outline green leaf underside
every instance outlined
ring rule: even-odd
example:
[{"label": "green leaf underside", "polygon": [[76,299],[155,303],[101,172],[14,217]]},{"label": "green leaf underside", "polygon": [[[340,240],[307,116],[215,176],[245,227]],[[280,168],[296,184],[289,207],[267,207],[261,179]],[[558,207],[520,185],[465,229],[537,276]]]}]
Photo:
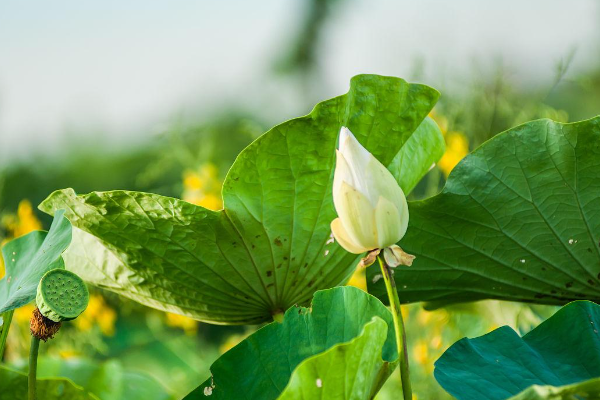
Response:
[{"label": "green leaf underside", "polygon": [[[273,128],[250,145],[240,154],[225,179],[223,190],[225,211],[214,212],[179,200],[146,193],[117,191],[78,196],[71,190],[57,191],[43,202],[40,208],[49,213],[66,207],[68,217],[75,227],[73,244],[65,255],[66,266],[89,282],[114,291],[147,305],[213,323],[246,324],[271,320],[271,315],[295,305],[307,303],[316,290],[336,286],[348,279],[358,259],[330,241],[330,222],[336,217],[331,192],[337,137],[341,126],[348,126],[362,143],[385,165],[389,165],[436,102],[439,93],[429,87],[407,83],[401,79],[368,75],[353,77],[349,93],[321,103],[307,116],[291,120]],[[408,173],[421,177],[431,165],[414,165]],[[428,128],[425,136],[437,144],[439,132]],[[428,157],[415,157],[415,163]],[[405,178],[410,184],[417,178]]]},{"label": "green leaf underside", "polygon": [[394,158],[388,167],[402,188],[407,196],[429,170],[443,155],[445,151],[445,141],[440,129],[433,119],[427,117],[410,137]]},{"label": "green leaf underside", "polygon": [[142,373],[125,370],[119,361],[111,360],[100,363],[92,360],[76,359],[67,360],[43,358],[38,361],[38,378],[48,378],[58,376],[68,378],[77,385],[83,387],[88,391],[103,400],[167,400],[172,398],[161,385],[148,375]]},{"label": "green leaf underside", "polygon": [[[577,301],[567,305],[546,321],[521,338],[509,327],[502,327],[484,336],[472,339],[462,339],[447,350],[435,364],[435,377],[445,390],[460,400],[479,400],[483,398],[491,400],[504,400],[525,391],[516,399],[553,399],[562,397],[532,397],[536,390],[540,393],[551,393],[562,390],[566,393],[589,390],[594,387],[597,393],[599,386],[595,383],[585,383],[576,388],[540,388],[525,390],[533,385],[546,385],[556,387],[584,382],[591,379],[600,377],[600,306],[589,301]],[[571,399],[576,397],[565,397]]]},{"label": "green leaf underside", "polygon": [[[442,303],[486,299],[499,299],[550,304],[561,304],[578,299],[600,300],[600,116],[583,122],[563,124],[547,120],[533,121],[510,130],[491,139],[465,158],[452,172],[443,191],[430,199],[409,203],[410,219],[407,235],[400,243],[404,250],[417,256],[411,268],[398,268],[395,275],[402,302],[426,301]],[[377,271],[371,269],[368,281],[369,291],[381,299],[385,299],[385,288],[381,282],[372,283]]]},{"label": "green leaf underside", "polygon": [[[37,379],[37,394],[39,399],[50,400],[98,400],[98,398],[75,385],[70,380],[63,378],[54,378],[50,379]],[[28,378],[25,374],[0,366],[0,400],[5,400],[28,399]]]},{"label": "green leaf underside", "polygon": [[549,386],[534,386],[527,389],[521,393],[509,399],[510,400],[593,400],[600,399],[600,377],[583,382],[559,387]]},{"label": "green leaf underside", "polygon": [[49,232],[43,231],[35,231],[11,241],[2,248],[2,253],[6,269],[5,277],[0,281],[0,313],[18,308],[35,300],[37,287],[42,276],[49,270],[64,267],[61,255],[68,246],[71,240],[71,226],[68,220],[63,216],[64,212],[60,210],[55,213],[55,217]]},{"label": "green leaf underside", "polygon": [[[212,377],[186,397],[187,400],[205,398],[205,388],[212,387],[211,399],[276,399],[280,394],[282,399],[319,398],[325,394],[330,398],[367,399],[378,390],[396,366],[397,362],[392,316],[379,300],[354,287],[339,287],[315,293],[312,309],[294,306],[286,312],[283,323],[272,323],[259,330],[217,360],[211,367]],[[317,379],[321,379],[322,388],[317,388]]]}]

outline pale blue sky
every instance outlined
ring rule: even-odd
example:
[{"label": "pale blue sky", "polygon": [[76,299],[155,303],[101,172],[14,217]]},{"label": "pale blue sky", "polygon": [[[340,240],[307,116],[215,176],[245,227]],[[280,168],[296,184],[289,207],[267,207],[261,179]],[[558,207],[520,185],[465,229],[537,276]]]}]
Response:
[{"label": "pale blue sky", "polygon": [[[298,110],[293,90],[269,76],[270,64],[294,33],[299,23],[303,4],[302,0],[231,1],[151,0],[55,1],[1,0],[0,5],[0,164],[33,151],[58,148],[65,134],[90,135],[102,131],[104,140],[117,146],[129,139],[123,135],[152,134],[180,113],[204,115],[233,99],[257,108],[267,102],[271,112],[282,114],[281,120],[309,110]],[[419,0],[349,0],[330,20],[320,52],[321,90],[325,97],[345,92],[350,76],[363,72],[405,76],[410,73],[415,56],[426,61],[426,83],[434,84],[445,82],[454,74],[468,74],[475,56],[491,66],[500,55],[522,81],[550,80],[555,63],[573,47],[577,47],[576,66],[581,66],[598,54],[600,38],[600,10],[596,0],[537,0],[533,1]],[[271,104],[265,99],[279,97]]]}]

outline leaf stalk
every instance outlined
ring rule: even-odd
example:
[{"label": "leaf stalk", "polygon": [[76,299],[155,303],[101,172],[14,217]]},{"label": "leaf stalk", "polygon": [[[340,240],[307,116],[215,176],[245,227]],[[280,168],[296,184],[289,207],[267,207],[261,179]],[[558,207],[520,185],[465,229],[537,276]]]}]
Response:
[{"label": "leaf stalk", "polygon": [[29,358],[29,363],[28,386],[28,400],[37,400],[37,364],[40,339],[33,335],[32,336]]},{"label": "leaf stalk", "polygon": [[3,321],[2,327],[0,329],[0,362],[2,362],[6,343],[14,311],[15,310],[5,311],[1,316]]},{"label": "leaf stalk", "polygon": [[400,371],[402,386],[403,400],[412,400],[412,392],[409,373],[409,365],[407,349],[406,336],[403,319],[401,312],[401,307],[395,281],[393,277],[391,268],[387,264],[382,254],[377,256],[380,265],[388,296],[393,319],[400,366]]}]

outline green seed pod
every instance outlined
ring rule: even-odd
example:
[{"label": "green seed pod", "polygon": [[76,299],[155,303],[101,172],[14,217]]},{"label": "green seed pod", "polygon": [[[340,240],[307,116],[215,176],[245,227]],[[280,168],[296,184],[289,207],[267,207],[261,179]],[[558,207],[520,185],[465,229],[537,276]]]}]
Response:
[{"label": "green seed pod", "polygon": [[89,293],[86,285],[80,277],[73,273],[63,269],[55,269],[47,272],[41,279],[37,289],[36,304],[43,316],[55,322],[73,320],[85,310],[89,301]]}]

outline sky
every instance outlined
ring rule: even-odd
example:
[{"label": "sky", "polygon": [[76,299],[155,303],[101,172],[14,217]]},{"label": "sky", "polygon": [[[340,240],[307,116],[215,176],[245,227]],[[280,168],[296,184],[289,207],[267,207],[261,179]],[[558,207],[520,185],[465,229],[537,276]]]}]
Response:
[{"label": "sky", "polygon": [[[306,109],[299,110],[294,91],[271,75],[274,59],[281,55],[299,27],[304,10],[302,0],[226,1],[113,0],[70,2],[65,1],[1,0],[0,5],[0,166],[16,159],[38,153],[55,151],[67,141],[93,138],[118,147],[160,131],[177,115],[207,115],[232,102],[281,114],[281,120],[306,113]],[[595,0],[523,0],[487,1],[465,0],[340,0],[326,27],[318,58],[321,79],[315,84],[326,98],[346,92],[350,77],[358,73],[376,73],[406,77],[410,75],[418,58],[425,66],[425,84],[449,85],[454,76],[467,75],[475,65],[491,69],[501,58],[521,81],[530,83],[551,79],[557,61],[575,49],[575,68],[583,68],[600,50],[600,4]]]}]

